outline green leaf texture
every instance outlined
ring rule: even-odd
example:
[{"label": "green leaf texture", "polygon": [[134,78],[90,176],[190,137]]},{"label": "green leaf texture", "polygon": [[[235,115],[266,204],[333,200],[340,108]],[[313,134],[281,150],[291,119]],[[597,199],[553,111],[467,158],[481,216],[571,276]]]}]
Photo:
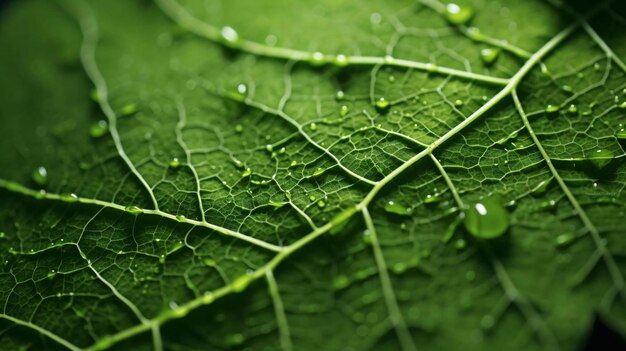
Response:
[{"label": "green leaf texture", "polygon": [[287,0],[84,0],[22,1],[8,3],[0,14],[0,341],[2,350],[579,350],[598,315],[620,333],[626,332],[626,206],[626,7],[622,1],[460,0],[453,5],[432,0],[321,1]]}]

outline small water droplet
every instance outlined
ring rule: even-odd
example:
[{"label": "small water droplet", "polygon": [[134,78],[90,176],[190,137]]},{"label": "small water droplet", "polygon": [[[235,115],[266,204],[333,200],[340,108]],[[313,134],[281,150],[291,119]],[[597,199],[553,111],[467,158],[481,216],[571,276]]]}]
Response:
[{"label": "small water droplet", "polygon": [[324,168],[317,168],[312,174],[311,176],[314,177],[321,175],[326,171]]},{"label": "small water droplet", "polygon": [[237,32],[234,28],[227,26],[226,26],[222,28],[221,32],[221,36],[224,43],[229,46],[236,46],[239,40],[239,36]]},{"label": "small water droplet", "polygon": [[384,206],[384,210],[389,213],[391,213],[404,216],[408,216],[412,214],[412,213],[411,209],[407,207],[397,203],[393,201],[388,201]]},{"label": "small water droplet", "polygon": [[620,109],[626,109],[626,101],[619,103],[618,106]]},{"label": "small water droplet", "polygon": [[462,6],[454,3],[450,3],[446,5],[444,16],[451,24],[458,25],[463,25],[467,23],[473,18],[474,12],[472,8],[467,6]]},{"label": "small water droplet", "polygon": [[40,186],[44,186],[47,183],[48,179],[48,174],[46,168],[42,166],[40,166],[35,169],[32,174],[32,178],[34,182]]},{"label": "small water droplet", "polygon": [[135,103],[131,103],[124,105],[121,109],[119,115],[122,116],[129,116],[136,113],[138,110],[138,105]]},{"label": "small water droplet", "polygon": [[334,289],[337,290],[342,290],[348,287],[350,283],[350,279],[347,276],[343,275],[339,275],[334,278],[332,284]]},{"label": "small water droplet", "polygon": [[337,66],[343,67],[348,65],[348,57],[342,54],[337,54],[339,55],[336,55],[333,61],[333,63]]},{"label": "small water droplet", "polygon": [[349,109],[350,110],[348,106],[344,105],[343,104],[340,108],[340,114],[341,116],[345,116],[349,113]]},{"label": "small water droplet", "polygon": [[578,108],[575,104],[571,104],[568,108],[567,111],[568,113],[574,115],[572,114],[577,114],[578,110]]},{"label": "small water droplet", "polygon": [[481,318],[480,325],[482,329],[487,330],[488,330],[494,327],[495,323],[495,320],[493,316],[489,315],[485,315],[485,316]]},{"label": "small water droplet", "polygon": [[134,215],[142,214],[143,210],[136,206],[127,206],[126,208],[125,206],[125,211],[130,213]]},{"label": "small water droplet", "polygon": [[546,106],[545,111],[546,113],[551,114],[558,112],[560,108],[556,105],[552,105],[550,104]]},{"label": "small water droplet", "polygon": [[325,201],[321,200],[320,199],[317,203],[317,206],[320,208],[324,208],[326,205]]},{"label": "small water droplet", "polygon": [[341,90],[340,90],[336,92],[335,96],[336,100],[340,101],[344,99],[345,97],[345,93]]},{"label": "small water droplet", "polygon": [[478,238],[485,239],[491,239],[496,238],[505,233],[509,226],[509,214],[502,204],[499,198],[495,197],[487,197],[472,205],[464,211],[464,223],[465,227],[469,233]]},{"label": "small water droplet", "polygon": [[71,194],[61,194],[59,198],[60,198],[61,201],[70,202],[77,202],[79,199],[77,195],[73,193],[69,193]]},{"label": "small water droplet", "polygon": [[241,174],[241,178],[245,178],[248,177],[252,174],[252,170],[249,168],[245,169]]},{"label": "small water droplet", "polygon": [[311,56],[310,63],[317,66],[322,65],[325,63],[326,63],[325,56],[323,53],[319,52],[314,52]]},{"label": "small water droplet", "polygon": [[480,51],[480,57],[484,64],[487,65],[491,65],[496,61],[499,56],[500,51],[497,49],[489,48],[485,48]]},{"label": "small water droplet", "polygon": [[615,133],[615,137],[620,140],[626,140],[626,130],[622,128]]},{"label": "small water droplet", "polygon": [[176,218],[177,221],[182,222],[186,222],[187,218],[183,215],[177,215]]},{"label": "small water droplet", "polygon": [[464,239],[460,238],[455,241],[455,248],[459,250],[460,250],[464,249],[467,245],[466,241]]},{"label": "small water droplet", "polygon": [[235,131],[236,133],[240,133],[243,132],[243,126],[241,124],[237,124],[236,126],[235,124]]},{"label": "small water droplet", "polygon": [[316,123],[312,123],[309,125],[309,129],[312,131],[316,131],[317,130],[317,126]]},{"label": "small water droplet", "polygon": [[377,101],[376,99],[375,105],[376,109],[380,112],[384,112],[389,108],[390,104],[390,102],[383,97],[380,97]]},{"label": "small water droplet", "polygon": [[564,91],[568,93],[573,93],[573,87],[572,87],[569,85],[564,85],[560,88]]},{"label": "small water droplet", "polygon": [[99,138],[105,135],[108,131],[108,125],[107,121],[103,120],[101,120],[91,126],[90,131],[90,136],[94,138]]},{"label": "small water droplet", "polygon": [[169,163],[169,166],[174,169],[179,167],[180,166],[180,162],[178,158],[174,157]]},{"label": "small water droplet", "polygon": [[574,233],[565,233],[557,236],[555,240],[556,246],[561,247],[567,246],[568,245],[574,241],[577,237]]}]

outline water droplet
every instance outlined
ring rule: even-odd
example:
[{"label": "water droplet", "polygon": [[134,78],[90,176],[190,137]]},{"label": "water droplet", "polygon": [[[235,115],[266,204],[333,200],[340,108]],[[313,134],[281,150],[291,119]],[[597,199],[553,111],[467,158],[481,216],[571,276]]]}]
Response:
[{"label": "water droplet", "polygon": [[342,54],[337,54],[339,55],[336,55],[333,61],[334,64],[341,67],[348,65],[348,57]]},{"label": "water droplet", "polygon": [[313,202],[317,199],[315,195],[310,195],[309,198],[310,201]]},{"label": "water droplet", "polygon": [[622,128],[615,133],[615,137],[620,140],[626,140],[626,130]]},{"label": "water droplet", "polygon": [[489,315],[485,315],[485,316],[481,318],[480,325],[482,329],[487,330],[488,330],[494,327],[495,323],[495,320],[493,316]]},{"label": "water droplet", "polygon": [[578,107],[574,104],[572,104],[568,107],[567,112],[570,114],[576,114],[578,111]]},{"label": "water droplet", "polygon": [[274,201],[270,200],[268,204],[276,209],[278,209],[282,207],[288,203],[289,202]]},{"label": "water droplet", "polygon": [[568,93],[573,93],[573,88],[569,85],[564,85],[560,88],[564,91]]},{"label": "water droplet", "polygon": [[312,131],[316,131],[317,130],[317,126],[316,123],[312,123],[309,125],[309,129]]},{"label": "water droplet", "polygon": [[143,210],[136,206],[127,206],[126,208],[125,206],[125,211],[130,213],[134,215],[142,214]]},{"label": "water droplet", "polygon": [[338,100],[339,101],[344,99],[345,98],[345,94],[342,90],[338,90],[340,91],[337,91],[335,96],[336,100]]},{"label": "water droplet", "polygon": [[169,166],[174,169],[179,167],[180,166],[180,162],[178,158],[174,157],[169,163]]},{"label": "water droplet", "polygon": [[234,46],[238,43],[239,39],[239,36],[235,29],[231,27],[227,26],[222,28],[221,32],[221,36],[224,43],[229,46]]},{"label": "water droplet", "polygon": [[555,240],[556,246],[561,247],[567,246],[568,245],[574,241],[578,237],[573,233],[565,233],[557,236]]},{"label": "water droplet", "polygon": [[42,166],[40,166],[35,169],[32,174],[32,178],[35,183],[41,186],[43,186],[47,183],[48,179],[48,176],[46,168]]},{"label": "water droplet", "polygon": [[384,206],[384,210],[389,213],[391,213],[404,216],[408,216],[412,214],[412,213],[411,209],[405,206],[399,204],[393,201],[388,201]]},{"label": "water droplet", "polygon": [[182,222],[186,222],[187,219],[186,218],[184,215],[178,215],[175,217],[177,221]]},{"label": "water droplet", "polygon": [[484,64],[487,65],[491,65],[496,61],[499,56],[500,51],[497,49],[489,48],[485,48],[480,51],[480,57]]},{"label": "water droplet", "polygon": [[455,99],[454,105],[457,107],[463,106],[464,103],[463,100],[457,99],[456,101]]},{"label": "water droplet", "polygon": [[546,106],[545,111],[546,113],[550,114],[558,112],[560,108],[556,105],[552,105],[550,104]]},{"label": "water droplet", "polygon": [[129,116],[137,112],[138,110],[138,105],[135,103],[131,103],[123,106],[120,111],[120,116]]},{"label": "water droplet", "polygon": [[105,135],[108,131],[108,124],[105,120],[101,120],[91,126],[90,131],[90,136],[94,138],[99,138]]},{"label": "water droplet", "polygon": [[464,223],[465,227],[469,233],[478,238],[485,239],[491,239],[496,238],[505,233],[509,226],[509,215],[507,211],[503,206],[499,198],[495,197],[489,197],[483,199],[476,203],[472,204],[469,208],[464,211]]},{"label": "water droplet", "polygon": [[446,6],[445,13],[445,18],[452,24],[457,25],[461,25],[465,24],[471,20],[474,14],[473,9],[467,6],[461,6],[455,3],[451,3]]},{"label": "water droplet", "polygon": [[324,208],[326,205],[325,201],[321,200],[320,199],[317,203],[317,206],[320,208]]},{"label": "water droplet", "polygon": [[343,104],[340,108],[340,114],[341,116],[345,116],[349,113],[349,109],[350,110],[348,106],[344,105]]},{"label": "water droplet", "polygon": [[389,108],[390,104],[390,102],[383,97],[380,97],[377,101],[376,99],[375,105],[376,109],[380,112],[384,112]]},{"label": "water droplet", "polygon": [[250,283],[252,280],[252,276],[249,274],[244,275],[240,276],[231,282],[230,285],[233,291],[236,292],[240,292],[244,290]]},{"label": "water droplet", "polygon": [[326,63],[325,56],[323,53],[319,52],[314,52],[311,56],[310,63],[317,66],[322,65],[325,63]]},{"label": "water droplet", "polygon": [[455,248],[459,250],[460,250],[464,249],[467,245],[466,241],[463,239],[461,238],[455,241]]},{"label": "water droplet", "polygon": [[587,158],[596,168],[601,169],[608,165],[616,157],[612,151],[604,149],[599,149],[594,152],[590,154]]},{"label": "water droplet", "polygon": [[240,133],[243,132],[243,126],[241,124],[237,124],[236,126],[235,124],[235,131],[236,133]]},{"label": "water droplet", "polygon": [[434,203],[441,201],[441,196],[440,198],[439,194],[427,194],[423,201],[425,204],[429,204]]},{"label": "water droplet", "polygon": [[626,109],[626,101],[623,102],[619,104],[618,105],[619,108],[622,109]]},{"label": "water droplet", "polygon": [[72,193],[70,194],[61,194],[59,198],[60,198],[61,201],[70,202],[77,202],[79,199],[77,195]]},{"label": "water droplet", "polygon": [[326,171],[324,168],[317,168],[312,174],[311,176],[314,177],[321,175]]},{"label": "water droplet", "polygon": [[350,283],[350,281],[348,277],[344,275],[339,275],[333,279],[333,283],[332,284],[334,289],[336,290],[340,290],[344,289],[348,287]]},{"label": "water droplet", "polygon": [[244,336],[242,334],[238,333],[226,336],[224,340],[227,346],[234,346],[241,345],[245,340]]}]

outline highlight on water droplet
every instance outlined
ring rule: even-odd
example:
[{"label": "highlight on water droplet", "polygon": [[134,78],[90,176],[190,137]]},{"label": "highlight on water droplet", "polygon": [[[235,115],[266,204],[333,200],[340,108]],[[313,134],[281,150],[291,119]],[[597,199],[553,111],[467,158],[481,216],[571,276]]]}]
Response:
[{"label": "highlight on water droplet", "polygon": [[462,6],[454,3],[450,3],[446,5],[444,14],[446,19],[452,24],[457,25],[463,25],[467,23],[473,18],[474,12],[472,8],[468,6]]},{"label": "highlight on water droplet", "polygon": [[626,129],[622,128],[615,132],[615,137],[620,140],[626,140]]},{"label": "highlight on water droplet", "polygon": [[316,131],[317,130],[317,126],[316,123],[312,123],[309,125],[309,129],[312,131]]},{"label": "highlight on water droplet", "polygon": [[40,186],[43,186],[47,184],[48,178],[48,174],[46,168],[42,166],[35,168],[32,174],[32,180],[37,184]]},{"label": "highlight on water droplet", "polygon": [[578,107],[574,104],[570,104],[570,105],[567,110],[568,113],[573,115],[578,113]]},{"label": "highlight on water droplet", "polygon": [[94,138],[99,138],[105,135],[108,131],[108,125],[107,121],[103,120],[101,120],[91,126],[90,131],[90,136]]},{"label": "highlight on water droplet", "polygon": [[348,65],[348,57],[342,54],[339,54],[335,56],[333,62],[336,66],[343,67]]},{"label": "highlight on water droplet", "polygon": [[140,214],[143,212],[139,207],[135,206],[128,206],[123,209],[127,212],[132,213],[130,214],[136,215]]},{"label": "highlight on water droplet", "polygon": [[345,98],[345,94],[342,90],[338,90],[335,95],[336,100],[340,101],[344,99]]},{"label": "highlight on water droplet", "polygon": [[493,239],[501,236],[509,229],[509,214],[502,204],[501,199],[496,196],[489,196],[473,204],[464,211],[464,225],[467,231],[474,236],[481,239]]},{"label": "highlight on water droplet", "polygon": [[485,48],[480,51],[480,57],[483,63],[488,66],[493,64],[496,61],[499,56],[500,52],[498,49],[490,48]]},{"label": "highlight on water droplet", "polygon": [[326,63],[325,56],[323,53],[319,52],[314,52],[311,56],[310,60],[311,64],[318,66]]}]

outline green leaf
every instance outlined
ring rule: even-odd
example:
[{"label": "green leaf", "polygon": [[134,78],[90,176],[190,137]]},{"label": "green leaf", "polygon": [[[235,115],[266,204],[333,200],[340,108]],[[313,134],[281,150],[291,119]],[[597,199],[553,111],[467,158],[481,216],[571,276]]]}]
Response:
[{"label": "green leaf", "polygon": [[626,102],[626,8],[621,2],[527,1],[316,1],[266,0],[250,1],[155,0],[151,1],[24,0],[10,2],[0,14],[0,269],[0,343],[2,350],[209,350],[580,350],[599,315],[623,336],[626,332],[625,146]]}]

